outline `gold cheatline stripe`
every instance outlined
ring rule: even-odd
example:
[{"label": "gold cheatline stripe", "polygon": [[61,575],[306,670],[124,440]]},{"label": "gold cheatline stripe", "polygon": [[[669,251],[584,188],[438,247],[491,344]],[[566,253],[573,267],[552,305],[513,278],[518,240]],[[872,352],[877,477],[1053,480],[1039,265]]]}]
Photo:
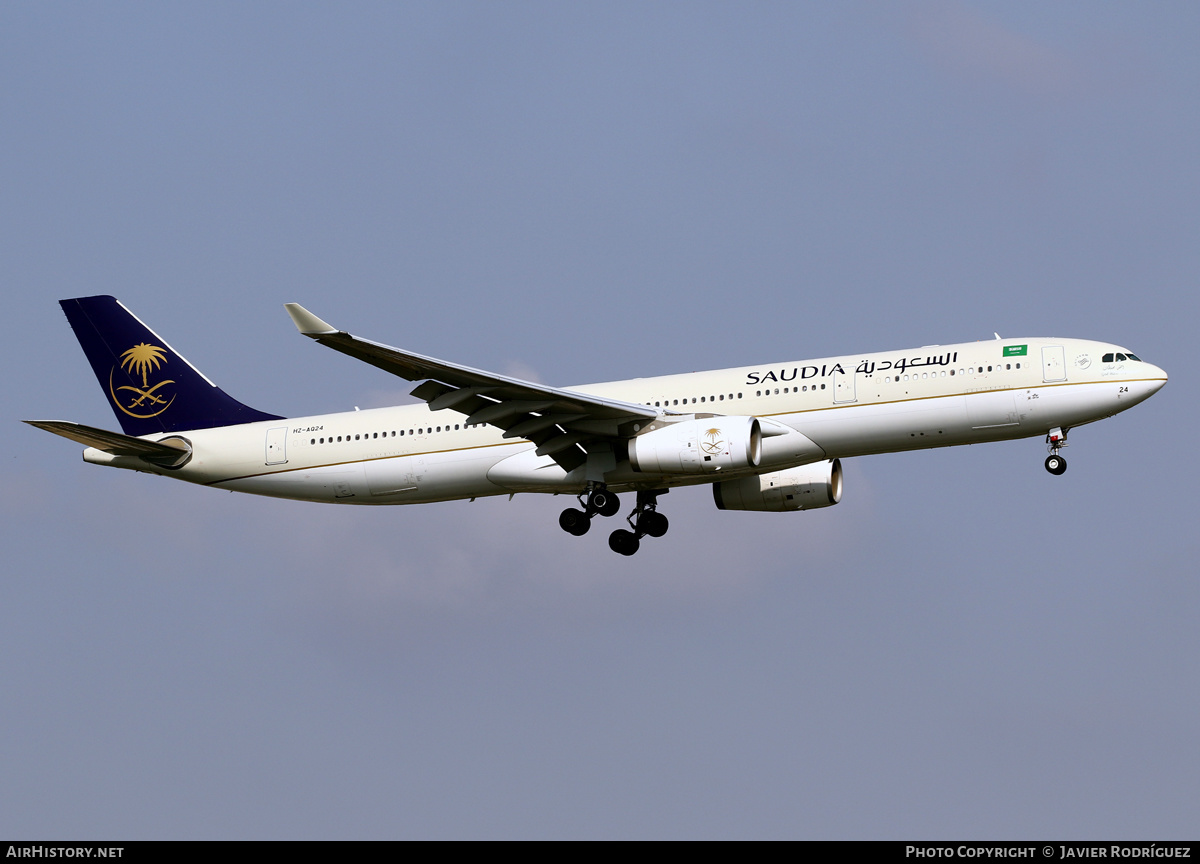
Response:
[{"label": "gold cheatline stripe", "polygon": [[926,401],[932,399],[942,399],[973,395],[982,393],[1013,392],[1021,390],[1033,390],[1072,386],[1083,386],[1113,383],[1120,384],[1159,381],[1166,381],[1166,378],[1146,378],[1142,379],[1118,379],[1111,381],[1089,381],[1044,383],[1040,385],[1032,385],[1012,387],[985,388],[965,392],[890,400],[861,402],[847,402],[819,408],[811,408],[792,411],[785,411],[769,414],[755,414],[750,416],[772,417],[811,413],[855,407],[898,404],[916,401]]},{"label": "gold cheatline stripe", "polygon": [[521,443],[522,439],[520,440],[458,448],[450,448],[441,450],[406,453],[362,459],[353,459],[341,462],[326,463],[273,471],[266,471],[205,482],[199,485],[211,485],[256,477],[301,471],[315,470],[320,468],[359,464],[366,462],[413,456],[426,456],[454,452],[463,452],[497,447],[508,446]]},{"label": "gold cheatline stripe", "polygon": [[[1166,381],[1164,377],[1163,378],[1119,379],[1110,381],[1096,381],[1045,383],[1040,385],[999,388],[988,388],[960,393],[861,403],[852,402],[823,407],[771,413],[758,413],[746,416],[765,417],[776,417],[868,406],[900,404],[908,402],[942,399],[973,395],[979,393],[1011,392],[1019,390],[1031,390],[1070,386],[1084,386],[1096,384]],[[263,476],[369,462],[411,456],[425,456],[453,452],[462,452],[529,442],[526,438],[513,441],[467,447],[409,453],[292,468],[261,472],[205,482],[199,485],[212,485]],[[740,416],[736,415],[717,415],[722,416]]]}]

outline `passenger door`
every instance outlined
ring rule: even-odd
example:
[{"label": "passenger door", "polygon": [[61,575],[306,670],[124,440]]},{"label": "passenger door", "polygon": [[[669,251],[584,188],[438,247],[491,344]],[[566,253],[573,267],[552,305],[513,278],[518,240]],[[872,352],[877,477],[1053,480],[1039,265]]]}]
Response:
[{"label": "passenger door", "polygon": [[1044,382],[1054,382],[1066,380],[1064,346],[1048,346],[1042,348]]},{"label": "passenger door", "polygon": [[266,438],[265,465],[283,464],[287,462],[286,451],[286,445],[287,427],[275,427],[267,430]]}]

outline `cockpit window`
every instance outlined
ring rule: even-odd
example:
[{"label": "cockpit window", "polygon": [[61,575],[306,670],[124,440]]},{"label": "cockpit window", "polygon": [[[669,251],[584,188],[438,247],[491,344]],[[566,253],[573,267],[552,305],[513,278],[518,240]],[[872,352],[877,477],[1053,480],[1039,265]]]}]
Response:
[{"label": "cockpit window", "polygon": [[1123,353],[1118,352],[1114,353],[1103,354],[1102,363],[1122,362],[1129,360],[1138,362],[1142,362],[1139,357],[1131,353]]},{"label": "cockpit window", "polygon": [[1130,360],[1138,362],[1142,362],[1139,357],[1136,356],[1132,354],[1126,354],[1127,358]]},{"label": "cockpit window", "polygon": [[1114,353],[1108,353],[1103,355],[1102,360],[1103,363],[1110,363],[1114,362]]}]

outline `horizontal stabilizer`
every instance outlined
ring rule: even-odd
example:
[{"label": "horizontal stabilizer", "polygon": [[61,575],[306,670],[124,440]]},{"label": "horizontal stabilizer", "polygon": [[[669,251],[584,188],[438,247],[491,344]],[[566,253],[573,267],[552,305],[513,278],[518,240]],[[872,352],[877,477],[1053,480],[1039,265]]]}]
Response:
[{"label": "horizontal stabilizer", "polygon": [[182,439],[174,438],[161,442],[156,442],[67,421],[34,421],[26,420],[25,423],[79,443],[114,455],[139,457],[156,464],[173,465],[190,453],[190,448]]}]

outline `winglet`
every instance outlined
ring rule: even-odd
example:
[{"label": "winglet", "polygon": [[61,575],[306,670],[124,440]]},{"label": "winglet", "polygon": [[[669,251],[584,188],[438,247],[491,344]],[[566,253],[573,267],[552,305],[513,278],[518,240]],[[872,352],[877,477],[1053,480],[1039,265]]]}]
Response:
[{"label": "winglet", "polygon": [[312,336],[339,332],[336,328],[314,315],[302,306],[295,303],[285,303],[285,308],[301,334]]}]

